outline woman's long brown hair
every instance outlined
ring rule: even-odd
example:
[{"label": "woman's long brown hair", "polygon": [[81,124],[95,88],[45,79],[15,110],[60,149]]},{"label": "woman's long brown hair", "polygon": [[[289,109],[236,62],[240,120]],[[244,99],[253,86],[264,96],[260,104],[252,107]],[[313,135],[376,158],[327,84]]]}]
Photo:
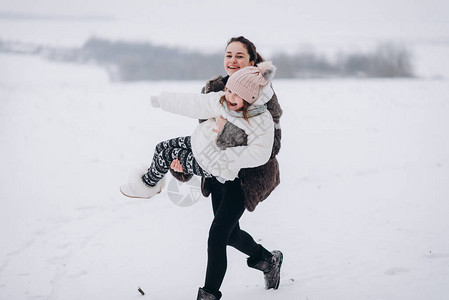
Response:
[{"label": "woman's long brown hair", "polygon": [[233,42],[239,42],[245,45],[246,48],[250,57],[250,62],[253,61],[256,66],[259,63],[264,61],[263,57],[257,52],[256,47],[251,41],[246,38],[242,36],[238,36],[240,37],[234,37],[229,40],[226,46],[226,48]]}]

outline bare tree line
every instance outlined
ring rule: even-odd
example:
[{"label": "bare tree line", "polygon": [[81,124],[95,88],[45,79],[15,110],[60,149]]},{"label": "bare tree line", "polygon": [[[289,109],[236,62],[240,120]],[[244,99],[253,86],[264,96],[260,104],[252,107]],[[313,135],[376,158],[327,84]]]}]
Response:
[{"label": "bare tree line", "polygon": [[291,55],[283,54],[277,54],[273,56],[273,61],[275,61],[278,68],[277,76],[284,78],[309,78],[332,77],[370,77],[375,78],[390,77],[414,77],[411,52],[405,47],[399,44],[391,43],[382,43],[377,46],[377,48],[369,52],[337,53],[335,58],[332,60],[321,54],[313,52],[302,52]]},{"label": "bare tree line", "polygon": [[[214,75],[223,73],[222,61],[223,57],[222,53],[207,54],[145,43],[117,41],[113,41],[97,38],[90,38],[82,47],[74,49],[46,47],[24,43],[0,41],[0,52],[26,53],[42,55],[52,60],[82,63],[95,63],[105,67],[113,80],[120,81],[155,80],[182,80],[207,79]],[[277,67],[276,78],[318,78],[341,77],[366,77],[370,78],[389,77],[413,77],[412,55],[406,47],[395,43],[382,43],[370,52],[337,53],[332,59],[315,51],[299,52],[294,54],[278,53],[269,58]]]}]

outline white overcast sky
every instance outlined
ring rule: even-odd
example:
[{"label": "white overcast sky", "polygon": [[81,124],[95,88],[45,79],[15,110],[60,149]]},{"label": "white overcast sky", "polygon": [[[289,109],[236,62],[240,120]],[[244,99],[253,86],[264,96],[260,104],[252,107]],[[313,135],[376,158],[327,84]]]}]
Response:
[{"label": "white overcast sky", "polygon": [[[221,46],[230,36],[245,35],[254,41],[258,45],[283,46],[294,46],[300,43],[330,41],[349,39],[376,39],[380,40],[403,39],[425,39],[449,42],[449,0],[314,0],[257,0],[244,1],[234,0],[209,1],[203,0],[128,0],[124,1],[98,0],[0,0],[0,12],[27,14],[31,15],[74,16],[96,16],[111,17],[119,26],[110,29],[107,35],[111,37],[149,40],[159,43],[188,46],[194,48]],[[99,28],[91,30],[94,34],[101,35],[106,33]],[[3,34],[9,29],[3,29]]]}]

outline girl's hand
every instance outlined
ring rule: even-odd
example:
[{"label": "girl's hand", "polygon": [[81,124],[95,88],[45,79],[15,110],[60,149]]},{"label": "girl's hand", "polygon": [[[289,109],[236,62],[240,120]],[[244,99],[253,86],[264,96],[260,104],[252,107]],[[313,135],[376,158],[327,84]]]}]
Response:
[{"label": "girl's hand", "polygon": [[182,165],[181,164],[179,160],[178,159],[174,159],[176,160],[173,160],[170,166],[170,168],[177,172],[182,173],[183,171]]},{"label": "girl's hand", "polygon": [[222,131],[223,128],[227,121],[227,119],[226,119],[221,116],[217,119],[216,123],[216,127],[218,128],[214,129],[214,132],[218,132]]}]

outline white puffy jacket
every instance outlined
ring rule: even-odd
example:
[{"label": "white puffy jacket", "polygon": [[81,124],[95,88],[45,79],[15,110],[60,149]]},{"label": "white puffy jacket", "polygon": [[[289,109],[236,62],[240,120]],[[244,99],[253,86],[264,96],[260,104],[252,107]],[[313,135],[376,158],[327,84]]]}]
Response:
[{"label": "white puffy jacket", "polygon": [[[230,115],[219,101],[224,92],[214,92],[206,94],[180,93],[164,92],[158,97],[152,99],[153,105],[158,106],[166,111],[197,119],[209,119],[197,126],[192,136],[192,151],[199,165],[206,171],[214,176],[223,178],[225,180],[234,180],[237,176],[240,169],[255,167],[265,164],[269,160],[272,150],[274,138],[274,123],[271,115],[268,110],[256,116],[249,118],[249,122],[243,119]],[[216,140],[218,133],[213,131],[216,127],[216,120],[220,115],[238,127],[245,131],[248,137],[247,146],[240,146],[229,148],[222,150],[217,147]],[[273,92],[271,86],[267,85],[260,94],[261,96],[255,101],[253,105],[260,105],[264,104],[271,99]]]}]

